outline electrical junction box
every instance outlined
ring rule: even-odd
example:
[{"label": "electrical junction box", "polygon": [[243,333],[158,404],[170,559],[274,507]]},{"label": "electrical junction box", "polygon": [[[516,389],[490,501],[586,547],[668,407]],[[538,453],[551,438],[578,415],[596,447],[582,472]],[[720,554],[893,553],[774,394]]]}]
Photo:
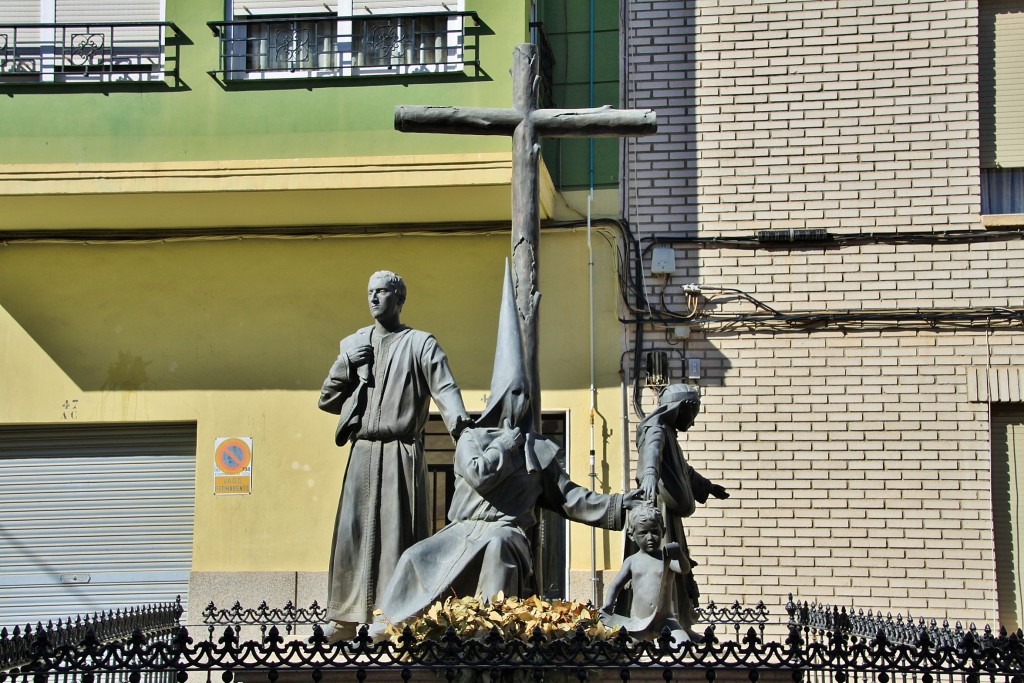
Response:
[{"label": "electrical junction box", "polygon": [[701,376],[701,362],[699,358],[691,358],[687,359],[686,368],[686,373],[687,379],[695,380],[699,380]]},{"label": "electrical junction box", "polygon": [[675,273],[676,269],[674,248],[668,246],[657,246],[652,251],[651,273],[657,275],[666,275]]}]

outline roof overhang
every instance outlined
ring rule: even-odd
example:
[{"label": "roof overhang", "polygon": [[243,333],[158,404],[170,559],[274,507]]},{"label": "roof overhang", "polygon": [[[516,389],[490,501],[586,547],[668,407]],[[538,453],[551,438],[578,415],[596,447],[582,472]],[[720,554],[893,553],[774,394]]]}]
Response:
[{"label": "roof overhang", "polygon": [[[512,153],[490,153],[419,156],[357,157],[306,159],[114,164],[0,165],[0,231],[144,230],[148,229],[422,224],[426,225],[511,220]],[[558,198],[548,175],[541,163],[541,219],[551,218]]]}]

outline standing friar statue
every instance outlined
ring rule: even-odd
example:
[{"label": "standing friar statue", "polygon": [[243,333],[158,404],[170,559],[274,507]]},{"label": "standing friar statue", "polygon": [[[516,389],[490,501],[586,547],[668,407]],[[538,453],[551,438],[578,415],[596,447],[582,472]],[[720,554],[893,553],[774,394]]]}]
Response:
[{"label": "standing friar statue", "polygon": [[336,521],[329,573],[328,624],[325,634],[331,642],[353,637],[359,624],[368,623],[403,551],[428,535],[426,469],[423,438],[431,398],[442,413],[446,426],[455,438],[471,423],[444,352],[432,335],[403,325],[400,318],[407,291],[404,280],[391,271],[378,271],[368,279],[368,304],[374,323],[341,340],[339,353],[323,385],[318,407],[339,417],[335,440],[339,447],[350,443],[350,454],[346,468]]}]

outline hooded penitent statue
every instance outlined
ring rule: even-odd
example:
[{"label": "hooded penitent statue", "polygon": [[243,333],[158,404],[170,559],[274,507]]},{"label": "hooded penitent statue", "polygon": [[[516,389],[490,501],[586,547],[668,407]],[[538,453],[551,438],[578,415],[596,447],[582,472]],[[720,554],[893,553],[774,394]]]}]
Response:
[{"label": "hooded penitent statue", "polygon": [[537,523],[537,507],[544,507],[572,520],[607,529],[621,529],[625,511],[639,496],[639,490],[626,495],[593,493],[571,481],[558,462],[559,446],[532,431],[530,397],[510,275],[506,267],[495,360],[488,405],[475,427],[465,430],[458,442],[455,454],[455,490],[448,516],[450,523],[430,538],[419,542],[404,552],[379,605],[385,618],[395,625],[422,612],[441,597],[449,595],[476,595],[488,600],[500,592],[507,596],[526,594],[534,564],[527,531]]}]

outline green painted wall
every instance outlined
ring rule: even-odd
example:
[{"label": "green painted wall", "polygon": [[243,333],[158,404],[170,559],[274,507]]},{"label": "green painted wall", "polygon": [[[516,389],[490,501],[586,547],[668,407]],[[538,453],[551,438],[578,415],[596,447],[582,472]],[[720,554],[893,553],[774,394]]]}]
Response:
[{"label": "green painted wall", "polygon": [[3,124],[0,128],[1,164],[43,163],[187,161],[506,151],[510,147],[508,139],[476,136],[400,135],[393,130],[393,112],[395,104],[456,104],[480,106],[510,106],[511,90],[509,71],[514,46],[528,39],[528,0],[466,0],[466,9],[478,11],[483,25],[479,35],[480,72],[467,71],[466,76],[357,78],[328,83],[314,81],[227,91],[206,72],[217,69],[218,43],[206,23],[223,19],[223,0],[166,0],[166,20],[175,22],[193,44],[181,46],[181,89],[141,90],[136,86],[114,86],[99,92],[93,86],[47,85],[1,87]]},{"label": "green painted wall", "polygon": [[[593,87],[593,106],[610,105],[619,107],[619,0],[593,0],[593,83],[591,83],[591,0],[539,0],[538,13],[553,52],[553,106],[570,108],[591,107],[591,87]],[[543,155],[556,186],[561,190],[588,189],[590,181],[590,142],[586,139],[554,139],[543,142]],[[619,139],[594,139],[594,181],[597,188],[617,187],[618,181]]]}]

